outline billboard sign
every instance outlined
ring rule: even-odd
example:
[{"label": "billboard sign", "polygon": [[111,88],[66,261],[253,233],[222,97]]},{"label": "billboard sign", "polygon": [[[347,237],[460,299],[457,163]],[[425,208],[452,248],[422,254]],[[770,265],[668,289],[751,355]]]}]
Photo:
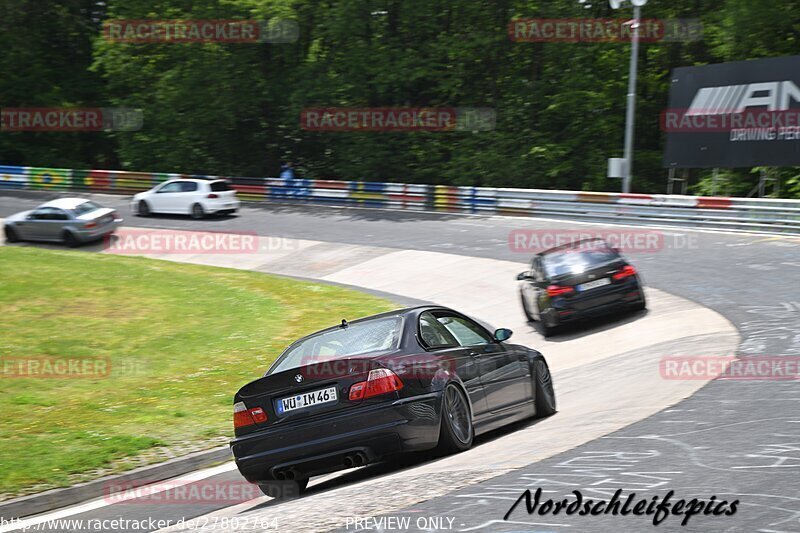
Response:
[{"label": "billboard sign", "polygon": [[661,127],[666,133],[664,166],[668,168],[725,168],[767,166],[800,166],[800,56],[792,56],[673,69],[668,108],[660,115]]}]

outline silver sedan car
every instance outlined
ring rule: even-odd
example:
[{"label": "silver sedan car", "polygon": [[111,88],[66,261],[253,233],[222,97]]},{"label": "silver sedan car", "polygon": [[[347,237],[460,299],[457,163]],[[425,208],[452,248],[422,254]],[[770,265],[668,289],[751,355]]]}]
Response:
[{"label": "silver sedan car", "polygon": [[103,207],[89,200],[82,198],[60,198],[43,204],[33,210],[21,212],[6,218],[4,225],[4,231],[7,242],[15,242],[21,240],[55,242],[62,242],[70,246],[76,246],[82,243],[97,240],[113,233],[122,221],[115,210]]}]

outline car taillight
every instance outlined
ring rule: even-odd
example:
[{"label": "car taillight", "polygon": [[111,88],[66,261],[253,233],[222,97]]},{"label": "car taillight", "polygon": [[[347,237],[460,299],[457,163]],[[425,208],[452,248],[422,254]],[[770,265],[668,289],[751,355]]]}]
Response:
[{"label": "car taillight", "polygon": [[84,228],[91,228],[96,227],[97,223],[93,221],[94,222],[88,222],[84,224]]},{"label": "car taillight", "polygon": [[254,425],[258,423],[262,423],[267,421],[267,416],[262,407],[258,407],[247,409],[243,402],[238,402],[234,404],[234,428],[244,427]]},{"label": "car taillight", "polygon": [[559,296],[572,293],[574,292],[574,288],[555,285],[551,285],[547,287],[547,292],[548,296],[552,297]]},{"label": "car taillight", "polygon": [[364,395],[366,387],[366,381],[362,382],[359,382],[352,385],[350,389],[349,396],[349,400],[354,401],[360,400],[364,398]]},{"label": "car taillight", "polygon": [[619,280],[636,275],[636,271],[634,267],[630,265],[626,265],[622,270],[612,275],[613,280]]},{"label": "car taillight", "polygon": [[207,198],[211,199],[215,199],[220,197],[216,194],[212,193],[210,194],[208,194]]},{"label": "car taillight", "polygon": [[352,402],[392,392],[401,390],[404,386],[401,380],[395,373],[388,369],[376,369],[370,371],[367,380],[353,384],[350,389],[349,398]]},{"label": "car taillight", "polygon": [[255,423],[262,423],[267,421],[267,416],[261,407],[257,407],[249,410],[250,413]]}]

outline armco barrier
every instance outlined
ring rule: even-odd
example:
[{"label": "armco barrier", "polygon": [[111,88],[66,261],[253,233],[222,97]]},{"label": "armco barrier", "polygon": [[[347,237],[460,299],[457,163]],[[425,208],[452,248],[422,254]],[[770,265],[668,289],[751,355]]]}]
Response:
[{"label": "armco barrier", "polygon": [[[503,188],[349,181],[244,177],[226,177],[242,201],[303,203],[411,210],[431,210],[449,212],[553,217],[602,222],[640,223],[775,233],[800,233],[800,200],[706,197]],[[216,176],[98,170],[79,170],[7,166],[0,166],[0,189],[22,189],[119,194],[130,195],[174,178],[212,178]]]}]

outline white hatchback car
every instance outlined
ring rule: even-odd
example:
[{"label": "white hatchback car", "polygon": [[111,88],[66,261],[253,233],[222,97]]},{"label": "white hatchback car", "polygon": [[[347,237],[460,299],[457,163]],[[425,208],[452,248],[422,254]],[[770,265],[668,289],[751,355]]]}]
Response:
[{"label": "white hatchback car", "polygon": [[147,191],[134,195],[131,204],[132,211],[139,216],[147,216],[152,213],[175,214],[188,214],[197,219],[202,218],[208,214],[229,214],[239,210],[240,203],[236,196],[236,191],[224,180],[184,179],[176,179],[161,184]]}]

